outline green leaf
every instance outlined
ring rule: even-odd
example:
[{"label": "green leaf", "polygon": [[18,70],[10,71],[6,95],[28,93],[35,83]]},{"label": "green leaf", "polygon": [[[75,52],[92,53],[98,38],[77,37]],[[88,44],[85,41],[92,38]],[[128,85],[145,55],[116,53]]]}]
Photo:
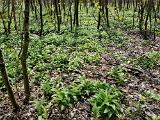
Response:
[{"label": "green leaf", "polygon": [[42,116],[38,116],[38,120],[44,120]]}]

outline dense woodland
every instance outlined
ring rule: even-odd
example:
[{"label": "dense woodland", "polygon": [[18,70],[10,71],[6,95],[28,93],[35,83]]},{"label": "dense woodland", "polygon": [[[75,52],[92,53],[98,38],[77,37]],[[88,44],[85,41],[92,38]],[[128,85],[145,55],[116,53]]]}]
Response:
[{"label": "dense woodland", "polygon": [[0,0],[0,74],[0,120],[160,120],[160,0]]}]

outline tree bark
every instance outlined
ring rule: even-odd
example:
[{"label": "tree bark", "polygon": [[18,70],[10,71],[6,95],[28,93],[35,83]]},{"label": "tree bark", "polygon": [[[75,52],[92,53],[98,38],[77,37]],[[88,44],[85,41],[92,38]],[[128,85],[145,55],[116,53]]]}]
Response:
[{"label": "tree bark", "polygon": [[30,3],[29,1],[31,0],[25,0],[25,4],[24,19],[24,25],[23,23],[24,27],[23,26],[24,30],[23,31],[24,35],[24,39],[22,44],[22,48],[21,61],[23,75],[24,83],[25,96],[24,103],[28,103],[29,101],[30,95],[30,91],[29,82],[27,68],[27,61],[26,63],[27,58],[29,43],[29,9]]},{"label": "tree bark", "polygon": [[58,1],[56,0],[54,0],[55,12],[57,20],[58,32],[60,31],[60,21],[61,23],[60,18],[58,7]]},{"label": "tree bark", "polygon": [[106,13],[107,25],[109,28],[109,17],[108,4],[108,0],[105,0],[105,7]]},{"label": "tree bark", "polygon": [[72,0],[69,0],[69,11],[70,23],[70,29],[72,32]]},{"label": "tree bark", "polygon": [[102,12],[101,0],[99,0],[99,6],[100,6],[98,14],[98,20],[97,29],[101,28],[100,27],[101,21],[101,10]]},{"label": "tree bark", "polygon": [[40,34],[40,38],[42,36],[43,32],[43,21],[42,8],[42,0],[38,0],[40,8],[40,25],[41,23],[40,27],[41,25]]},{"label": "tree bark", "polygon": [[75,0],[75,18],[74,16],[75,20],[75,24],[77,28],[79,25],[79,20],[78,15],[79,17],[78,13],[79,5],[79,0]]},{"label": "tree bark", "polygon": [[8,91],[8,95],[11,102],[15,110],[17,110],[19,107],[15,99],[11,86],[10,86],[8,77],[6,69],[5,64],[2,53],[2,51],[0,48],[0,69],[2,76],[3,82],[4,80],[5,87],[6,87]]}]

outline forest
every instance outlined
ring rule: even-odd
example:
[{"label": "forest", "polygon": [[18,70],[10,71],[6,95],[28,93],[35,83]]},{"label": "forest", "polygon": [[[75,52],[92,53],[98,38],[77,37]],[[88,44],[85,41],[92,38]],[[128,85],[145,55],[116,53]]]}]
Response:
[{"label": "forest", "polygon": [[0,120],[160,120],[160,0],[0,0]]}]

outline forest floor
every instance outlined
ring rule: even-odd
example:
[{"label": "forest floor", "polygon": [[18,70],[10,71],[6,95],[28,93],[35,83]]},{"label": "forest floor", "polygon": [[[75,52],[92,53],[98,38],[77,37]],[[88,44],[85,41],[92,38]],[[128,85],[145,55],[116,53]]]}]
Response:
[{"label": "forest floor", "polygon": [[[59,104],[54,102],[55,94],[58,96],[54,89],[57,88],[61,91],[69,90],[66,88],[82,76],[87,80],[88,79],[92,81],[100,81],[116,87],[122,94],[121,99],[120,97],[122,113],[119,119],[126,120],[159,120],[160,116],[160,38],[158,35],[155,40],[150,39],[146,40],[137,32],[127,32],[116,27],[106,30],[98,30],[95,28],[96,22],[93,18],[90,21],[91,16],[87,17],[83,15],[79,17],[83,20],[83,18],[88,20],[79,22],[84,25],[74,32],[70,32],[67,30],[61,33],[50,33],[41,38],[35,34],[31,33],[30,37],[31,41],[28,56],[28,68],[31,90],[31,97],[28,105],[23,105],[24,93],[21,67],[19,63],[18,55],[20,50],[21,38],[17,37],[13,35],[9,38],[2,37],[0,40],[5,40],[0,44],[4,51],[6,66],[13,90],[17,101],[20,107],[20,110],[15,112],[8,98],[7,92],[2,82],[0,80],[0,120],[41,120],[45,119],[52,120],[94,120],[95,116],[92,110],[92,106],[90,102],[90,96],[82,96],[83,99],[75,101],[71,106],[65,104],[59,98]],[[62,110],[60,104],[67,106]],[[103,116],[99,119],[104,119]],[[68,99],[64,97],[64,100]],[[33,25],[31,29],[33,29]],[[132,15],[131,20],[132,22]]]},{"label": "forest floor", "polygon": [[[100,62],[97,65],[93,64],[89,65],[85,65],[79,71],[74,73],[70,73],[51,71],[50,76],[53,77],[59,77],[63,78],[67,85],[77,76],[80,75],[85,75],[88,79],[104,81],[111,84],[117,83],[110,77],[105,73],[110,71],[113,66],[122,65],[125,67],[126,81],[121,87],[123,93],[122,104],[124,111],[124,115],[126,120],[144,120],[147,114],[149,116],[154,114],[160,116],[160,103],[159,98],[156,99],[152,93],[160,94],[160,67],[156,66],[152,68],[146,68],[140,67],[133,65],[132,60],[139,57],[144,55],[148,52],[155,51],[160,51],[160,36],[155,41],[151,40],[146,40],[142,39],[140,35],[138,34],[125,33],[128,39],[123,46],[118,46],[113,44],[109,44],[106,46],[107,52],[102,53]],[[22,105],[20,101],[23,99],[23,92],[22,90],[23,88],[21,80],[14,88],[16,98],[21,105],[20,111],[12,112],[12,108],[7,96],[6,92],[0,92],[1,99],[0,110],[0,119],[9,120],[32,120],[37,119],[36,109],[34,105],[32,100],[36,99],[36,100],[43,99],[44,96],[39,86],[33,85],[31,91],[32,99],[28,106]],[[51,106],[48,110],[48,120],[67,120],[71,119],[76,120],[93,120],[93,113],[91,112],[91,108],[90,104],[87,100],[77,102],[73,108],[69,108],[62,112],[61,112],[56,104]],[[153,92],[146,96],[144,94],[148,92]]]}]

